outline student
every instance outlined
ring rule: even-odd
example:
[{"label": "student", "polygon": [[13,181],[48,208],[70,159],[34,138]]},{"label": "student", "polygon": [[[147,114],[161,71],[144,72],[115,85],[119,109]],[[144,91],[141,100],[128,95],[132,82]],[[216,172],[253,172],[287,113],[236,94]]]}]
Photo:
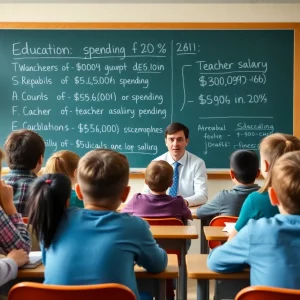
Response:
[{"label": "student", "polygon": [[254,183],[259,174],[259,159],[255,152],[248,150],[236,150],[230,157],[230,176],[235,185],[234,189],[228,190],[223,190],[216,195],[212,200],[201,206],[197,209],[196,213],[199,219],[210,218],[219,215],[234,216],[238,217],[242,206],[247,196],[251,193],[258,190],[259,186]]},{"label": "student", "polygon": [[[13,201],[13,192],[12,187],[7,185],[0,179],[0,254],[7,254],[14,249],[23,249],[27,252],[29,252],[31,247],[31,243],[29,235],[26,226],[23,221],[21,214],[17,213],[16,208]],[[3,153],[0,149],[0,174],[1,172],[1,164]]]},{"label": "student", "polygon": [[173,169],[170,164],[165,161],[152,161],[147,168],[145,174],[145,182],[148,186],[150,190],[150,194],[135,194],[131,200],[126,205],[123,209],[122,212],[142,217],[148,218],[161,217],[163,218],[168,217],[172,217],[180,219],[186,224],[188,219],[192,220],[192,214],[185,201],[181,196],[177,196],[173,197],[166,194],[167,189],[172,185],[173,175]]},{"label": "student", "polygon": [[29,201],[29,220],[42,245],[43,259],[45,266],[45,283],[60,285],[83,285],[105,283],[117,283],[124,284],[132,290],[139,299],[133,266],[135,262],[150,272],[162,272],[167,265],[167,256],[165,251],[159,248],[150,231],[148,223],[140,218],[116,212],[120,204],[125,201],[130,190],[128,185],[129,175],[129,165],[125,156],[115,151],[98,149],[91,151],[80,159],[77,172],[78,182],[75,187],[78,197],[83,200],[85,209],[66,208],[71,188],[70,180],[64,174],[47,174],[37,178],[31,187]]},{"label": "student", "polygon": [[291,135],[279,133],[275,133],[264,138],[261,142],[259,147],[260,153],[260,159],[261,165],[260,169],[261,173],[265,179],[265,182],[262,188],[257,192],[251,193],[246,199],[241,209],[239,218],[230,236],[229,240],[235,236],[247,223],[251,219],[258,219],[264,217],[269,218],[274,216],[279,212],[277,206],[272,206],[269,199],[268,190],[271,180],[271,172],[274,165],[278,158],[284,154],[291,151],[300,150],[300,140],[297,138]]},{"label": "student", "polygon": [[272,205],[278,206],[280,213],[271,218],[262,218],[258,220],[250,220],[246,226],[242,228],[235,238],[212,251],[208,259],[208,267],[214,271],[223,273],[236,272],[243,270],[245,266],[250,265],[250,271],[251,285],[259,285],[295,289],[300,289],[300,204],[300,151],[296,151],[285,154],[275,162],[271,172],[271,181],[269,181],[269,194]]},{"label": "student", "polygon": [[18,271],[18,267],[20,267],[27,263],[29,261],[29,257],[27,253],[27,252],[22,249],[17,249],[19,250],[13,249],[15,250],[10,251],[5,258],[0,259],[0,287],[9,281],[16,278]]},{"label": "student", "polygon": [[13,187],[14,195],[14,202],[18,212],[27,217],[27,212],[25,211],[27,199],[28,188],[35,178],[37,173],[40,171],[43,161],[45,149],[45,144],[41,137],[36,133],[32,131],[23,129],[24,130],[13,131],[8,137],[5,143],[4,147],[7,163],[10,171],[3,179],[5,183]]},{"label": "student", "polygon": [[61,173],[67,175],[71,181],[72,187],[71,194],[69,204],[70,207],[74,207],[83,208],[83,201],[78,199],[76,193],[74,189],[75,185],[77,182],[77,177],[76,173],[78,165],[80,158],[77,154],[71,151],[66,150],[62,150],[55,153],[49,158],[44,169],[43,174],[54,173]]}]

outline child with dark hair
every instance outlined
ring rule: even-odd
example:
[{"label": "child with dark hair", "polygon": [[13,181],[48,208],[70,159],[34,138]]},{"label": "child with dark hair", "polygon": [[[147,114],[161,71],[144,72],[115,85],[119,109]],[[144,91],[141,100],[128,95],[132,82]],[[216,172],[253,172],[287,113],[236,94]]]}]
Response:
[{"label": "child with dark hair", "polygon": [[10,171],[6,176],[2,177],[6,184],[12,186],[14,194],[13,197],[17,212],[22,214],[23,216],[27,216],[26,207],[28,189],[31,183],[33,182],[41,168],[43,163],[45,148],[45,144],[42,138],[36,133],[30,130],[23,129],[21,130],[13,131],[7,138],[4,147],[7,163]]},{"label": "child with dark hair", "polygon": [[196,213],[199,219],[210,218],[218,215],[239,216],[241,208],[245,200],[250,193],[257,191],[260,187],[254,183],[260,172],[259,169],[259,159],[256,153],[250,150],[240,150],[233,152],[230,158],[230,176],[235,185],[234,189],[228,190],[223,190],[217,194],[214,198],[198,208]]},{"label": "child with dark hair", "polygon": [[71,190],[71,183],[69,178],[62,174],[46,174],[37,179],[31,186],[29,200],[29,221],[41,242],[45,269],[45,283],[57,285],[87,285],[105,283],[120,283],[130,288],[138,299],[140,299],[133,267],[135,262],[151,273],[163,272],[167,265],[167,256],[165,251],[158,246],[151,233],[148,223],[140,218],[116,212],[121,203],[125,201],[130,190],[128,185],[129,177],[129,165],[125,156],[115,151],[99,149],[89,152],[80,159],[77,173],[78,181],[75,185],[75,190],[78,198],[83,200],[85,209],[70,208],[66,209]]}]

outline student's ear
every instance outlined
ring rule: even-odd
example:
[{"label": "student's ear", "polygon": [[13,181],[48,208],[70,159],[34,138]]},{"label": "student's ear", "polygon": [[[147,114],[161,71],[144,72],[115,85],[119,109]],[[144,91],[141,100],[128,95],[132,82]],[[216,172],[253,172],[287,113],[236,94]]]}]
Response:
[{"label": "student's ear", "polygon": [[124,203],[126,200],[130,192],[131,187],[130,186],[126,186],[123,191],[120,197],[121,202]]},{"label": "student's ear", "polygon": [[280,203],[277,196],[275,191],[273,187],[269,187],[268,192],[271,204],[274,206],[276,206],[280,205]]},{"label": "student's ear", "polygon": [[78,199],[83,200],[83,195],[82,195],[80,187],[78,183],[76,183],[74,189],[75,187],[76,196],[77,194]]},{"label": "student's ear", "polygon": [[233,170],[230,169],[229,173],[232,180],[235,179],[235,175]]},{"label": "student's ear", "polygon": [[257,172],[256,178],[258,178],[260,175],[261,173],[259,168]]},{"label": "student's ear", "polygon": [[173,179],[170,184],[169,183],[168,188],[170,188],[173,184]]},{"label": "student's ear", "polygon": [[264,172],[268,172],[270,167],[269,163],[265,160],[264,161],[264,165],[263,163],[264,171]]}]

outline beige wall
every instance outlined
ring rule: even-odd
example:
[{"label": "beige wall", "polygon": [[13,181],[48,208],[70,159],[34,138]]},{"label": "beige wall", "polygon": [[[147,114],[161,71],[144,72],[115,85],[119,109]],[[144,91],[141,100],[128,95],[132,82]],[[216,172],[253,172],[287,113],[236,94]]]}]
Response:
[{"label": "beige wall", "polygon": [[[0,4],[0,22],[300,22],[300,4],[290,4],[282,5],[280,4],[193,4],[104,4],[100,5],[94,4]],[[220,190],[232,187],[231,181],[227,180],[211,180],[208,184],[210,198]],[[143,184],[143,180],[131,180],[132,191],[131,194],[141,191]],[[194,241],[191,248],[191,252],[199,252],[199,241]],[[199,221],[195,222],[199,230]]]}]

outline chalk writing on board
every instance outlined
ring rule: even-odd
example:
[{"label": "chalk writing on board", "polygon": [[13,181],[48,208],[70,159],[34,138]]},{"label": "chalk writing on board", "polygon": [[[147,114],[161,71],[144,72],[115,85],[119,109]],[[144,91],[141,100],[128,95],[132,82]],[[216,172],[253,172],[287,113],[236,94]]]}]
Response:
[{"label": "chalk writing on board", "polygon": [[[188,31],[172,30],[152,31],[84,30],[80,31],[66,30],[24,31],[12,30],[5,41],[5,55],[0,53],[0,63],[5,63],[5,74],[0,72],[2,78],[8,78],[1,87],[5,94],[4,98],[8,107],[5,111],[6,135],[9,131],[25,128],[40,132],[50,152],[65,149],[76,151],[81,155],[94,148],[113,149],[127,155],[133,167],[144,167],[156,156],[166,151],[163,135],[166,127],[172,121],[185,123],[190,129],[191,136],[188,150],[206,160],[208,167],[228,167],[228,162],[220,159],[228,157],[232,151],[239,149],[257,150],[261,138],[278,131],[288,131],[292,126],[283,124],[281,129],[281,114],[285,108],[285,100],[291,116],[292,96],[293,56],[286,55],[293,48],[292,36],[285,37],[282,31],[241,31],[195,30]],[[0,30],[0,43],[3,38]]]}]

